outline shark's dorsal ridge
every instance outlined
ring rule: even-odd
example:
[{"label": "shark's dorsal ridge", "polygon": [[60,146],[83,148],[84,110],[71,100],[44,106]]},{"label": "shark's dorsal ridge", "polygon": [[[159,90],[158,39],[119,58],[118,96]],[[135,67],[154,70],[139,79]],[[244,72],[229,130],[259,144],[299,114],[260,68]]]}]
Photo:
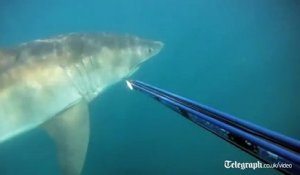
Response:
[{"label": "shark's dorsal ridge", "polygon": [[16,54],[13,49],[0,49],[0,74],[14,65],[16,61]]},{"label": "shark's dorsal ridge", "polygon": [[56,143],[58,155],[60,166],[64,175],[79,175],[81,171],[84,164],[85,159],[88,146],[89,138],[89,116],[88,105],[86,101],[82,100],[82,101],[67,109],[50,120],[43,125],[43,126]]}]

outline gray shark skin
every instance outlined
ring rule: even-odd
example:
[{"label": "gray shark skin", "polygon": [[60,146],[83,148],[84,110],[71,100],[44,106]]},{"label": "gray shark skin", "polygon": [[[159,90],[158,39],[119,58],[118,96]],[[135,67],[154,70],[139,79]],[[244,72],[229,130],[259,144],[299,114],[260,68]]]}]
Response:
[{"label": "gray shark skin", "polygon": [[62,170],[62,174],[69,175],[80,175],[84,163],[89,140],[89,115],[88,104],[105,89],[136,71],[140,64],[156,54],[163,48],[163,42],[142,39],[131,35],[119,35],[104,33],[71,33],[46,39],[37,40],[21,44],[13,48],[0,49],[0,144],[6,140],[15,138],[25,132],[40,126],[46,130],[56,143],[59,162]]}]

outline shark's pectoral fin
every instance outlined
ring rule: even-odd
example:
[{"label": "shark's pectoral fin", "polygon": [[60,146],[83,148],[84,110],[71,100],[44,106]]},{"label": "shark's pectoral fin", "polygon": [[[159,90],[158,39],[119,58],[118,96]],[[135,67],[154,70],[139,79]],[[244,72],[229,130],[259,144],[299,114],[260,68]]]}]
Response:
[{"label": "shark's pectoral fin", "polygon": [[64,175],[79,175],[83,167],[87,150],[89,139],[89,115],[87,102],[82,101],[64,111],[43,125],[43,127],[47,130],[49,134],[55,141],[57,146],[58,156],[60,163],[61,168]]}]

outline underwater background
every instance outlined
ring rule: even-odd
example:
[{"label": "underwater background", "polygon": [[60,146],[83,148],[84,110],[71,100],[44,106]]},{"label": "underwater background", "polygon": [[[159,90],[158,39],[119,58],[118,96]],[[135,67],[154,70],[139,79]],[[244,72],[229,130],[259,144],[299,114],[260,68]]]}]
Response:
[{"label": "underwater background", "polygon": [[[300,2],[296,0],[254,0],[250,1],[228,0],[151,0],[88,0],[84,1],[62,0],[1,0],[0,5],[0,46],[5,47],[32,40],[69,32],[83,32],[100,31],[135,34],[142,37],[164,41],[165,47],[161,53],[145,63],[131,78],[143,81],[187,97],[287,135],[300,139],[300,19]],[[123,81],[108,89],[90,104],[91,122],[91,137],[83,174],[92,175],[120,175],[124,174],[135,175],[183,175],[206,174],[279,174],[277,171],[269,169],[244,170],[224,168],[224,161],[255,162],[254,158],[211,134],[158,103],[140,93],[129,91]],[[0,145],[0,175],[52,175],[59,174],[55,145],[40,128]]]}]

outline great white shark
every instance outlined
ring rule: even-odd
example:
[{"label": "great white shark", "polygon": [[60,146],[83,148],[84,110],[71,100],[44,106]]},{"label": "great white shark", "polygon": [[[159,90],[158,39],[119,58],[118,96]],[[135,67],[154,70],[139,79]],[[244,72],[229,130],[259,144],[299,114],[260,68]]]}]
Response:
[{"label": "great white shark", "polygon": [[70,33],[49,38],[36,40],[29,42],[23,43],[15,47],[0,49],[0,144],[8,140],[18,136],[37,127],[41,127],[45,129],[53,139],[57,146],[58,157],[63,175],[77,175],[81,173],[85,159],[89,141],[89,113],[88,104],[105,89],[136,71],[139,66],[145,61],[159,52],[163,46],[163,42],[143,39],[129,35],[120,35],[105,33]]}]

